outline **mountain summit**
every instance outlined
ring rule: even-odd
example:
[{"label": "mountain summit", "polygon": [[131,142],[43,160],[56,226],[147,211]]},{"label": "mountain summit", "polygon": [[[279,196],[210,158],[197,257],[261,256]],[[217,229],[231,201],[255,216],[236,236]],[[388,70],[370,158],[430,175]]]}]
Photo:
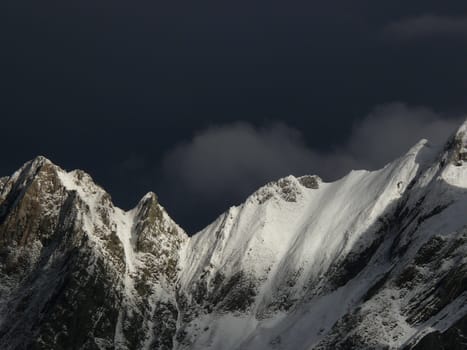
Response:
[{"label": "mountain summit", "polygon": [[153,192],[147,194],[134,209],[126,212],[114,206],[110,196],[82,170],[67,172],[43,157],[37,157],[9,177],[0,178],[0,349],[10,349],[344,349],[466,349],[467,333],[467,122],[440,148],[423,139],[405,155],[377,171],[354,171],[336,182],[326,183],[317,176],[287,177],[266,185],[254,193],[242,204],[230,209],[202,231],[190,237],[172,220]]}]

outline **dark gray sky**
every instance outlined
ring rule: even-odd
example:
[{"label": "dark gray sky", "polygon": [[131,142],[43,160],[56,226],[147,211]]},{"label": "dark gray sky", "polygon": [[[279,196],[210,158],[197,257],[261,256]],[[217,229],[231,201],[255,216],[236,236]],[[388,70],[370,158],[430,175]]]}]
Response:
[{"label": "dark gray sky", "polygon": [[139,1],[105,0],[53,1],[3,0],[0,5],[0,114],[1,142],[0,175],[7,175],[38,154],[43,154],[66,169],[83,168],[111,193],[115,204],[129,209],[149,190],[155,191],[174,218],[191,233],[203,227],[229,206],[237,203],[259,186],[270,180],[289,174],[316,173],[331,181],[352,168],[376,168],[402,153],[422,136],[438,143],[459,123],[467,109],[467,1],[279,1],[273,0],[223,1]]}]

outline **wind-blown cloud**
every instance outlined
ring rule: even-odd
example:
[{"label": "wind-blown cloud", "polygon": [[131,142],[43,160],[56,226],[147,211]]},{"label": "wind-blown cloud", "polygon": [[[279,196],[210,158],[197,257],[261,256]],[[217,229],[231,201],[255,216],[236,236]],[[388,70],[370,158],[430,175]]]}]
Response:
[{"label": "wind-blown cloud", "polygon": [[421,16],[404,19],[391,23],[384,28],[384,33],[392,38],[404,40],[408,40],[424,38],[436,36],[458,36],[467,37],[467,17],[450,17],[426,14]]},{"label": "wind-blown cloud", "polygon": [[401,155],[422,138],[427,138],[434,144],[443,142],[455,129],[462,120],[445,118],[427,107],[410,107],[402,103],[393,103],[376,107],[371,113],[354,126],[347,141],[332,152],[319,152],[307,147],[301,132],[282,123],[274,123],[258,128],[246,122],[211,127],[199,132],[188,142],[179,145],[167,154],[164,161],[164,173],[177,178],[192,191],[202,193],[236,192],[248,187],[249,182],[262,182],[292,173],[298,175],[313,172],[333,179],[354,168],[365,168],[372,169],[383,166],[388,162]]},{"label": "wind-blown cloud", "polygon": [[259,127],[244,122],[215,126],[199,131],[191,140],[179,145],[166,154],[163,163],[164,183],[161,187],[167,198],[186,198],[186,202],[175,204],[186,207],[194,215],[201,215],[202,211],[213,212],[213,208],[218,208],[219,214],[230,204],[238,203],[256,189],[268,182],[290,174],[296,175],[317,174],[329,181],[339,178],[352,169],[375,169],[404,154],[412,146],[422,138],[427,138],[433,143],[441,143],[461,124],[461,119],[446,118],[430,109],[423,107],[411,107],[401,103],[393,103],[377,107],[353,127],[347,140],[341,145],[331,151],[321,152],[308,147],[301,132],[282,123],[274,123]]},{"label": "wind-blown cloud", "polygon": [[184,186],[190,191],[208,196],[225,196],[252,190],[254,186],[285,175],[289,173],[301,173],[311,170],[311,164],[315,162],[315,153],[306,147],[300,132],[281,123],[275,123],[260,128],[256,128],[250,124],[242,122],[232,124],[212,127],[197,133],[191,141],[178,146],[166,155],[164,162],[165,173]]},{"label": "wind-blown cloud", "polygon": [[382,166],[405,153],[413,145],[418,141],[425,138],[433,144],[444,143],[449,136],[461,124],[462,118],[447,118],[426,107],[410,107],[402,103],[393,103],[376,107],[368,116],[354,126],[347,144],[343,150],[352,160],[353,168],[363,168],[374,169]]}]

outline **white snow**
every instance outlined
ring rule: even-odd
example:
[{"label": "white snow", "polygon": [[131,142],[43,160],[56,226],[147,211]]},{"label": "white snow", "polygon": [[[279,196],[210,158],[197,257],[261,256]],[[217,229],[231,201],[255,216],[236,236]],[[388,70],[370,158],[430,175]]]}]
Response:
[{"label": "white snow", "polygon": [[[312,291],[319,292],[320,283],[325,283],[322,277],[335,262],[345,258],[348,253],[362,251],[374,241],[384,215],[394,209],[414,179],[418,178],[415,192],[428,191],[433,198],[426,200],[441,204],[445,187],[440,181],[459,187],[467,187],[466,161],[463,166],[445,165],[438,182],[433,182],[440,169],[436,162],[440,149],[422,140],[404,156],[378,171],[354,171],[335,183],[319,183],[318,190],[303,187],[293,175],[267,185],[248,198],[244,204],[231,208],[213,223],[190,239],[182,251],[181,272],[179,279],[181,289],[189,296],[194,283],[207,274],[208,285],[217,272],[229,277],[240,271],[245,272],[260,282],[256,297],[251,309],[247,314],[213,314],[201,316],[191,323],[188,329],[198,334],[190,349],[265,349],[276,348],[281,349],[314,347],[341,317],[357,305],[363,294],[392,267],[384,261],[384,255],[376,255],[375,268],[369,267],[345,286],[324,295],[309,296]],[[374,315],[375,323],[382,322],[380,327],[368,326],[375,338],[392,339],[387,345],[396,349],[415,331],[402,317],[400,301],[397,294],[381,299],[388,302],[384,308]],[[439,220],[434,223],[429,219],[420,225],[420,235],[414,235],[414,249],[438,232],[449,232],[459,228],[459,223],[465,222],[466,200],[447,208],[445,215],[453,220]],[[287,299],[304,300],[287,315],[277,312],[259,321],[255,316],[268,308],[284,289]],[[192,328],[192,323],[208,328],[204,333]],[[368,310],[378,310],[382,305],[369,303]],[[286,287],[284,283],[295,275],[296,279],[293,284]],[[392,326],[382,326],[387,320]],[[308,295],[309,301],[303,299]]]},{"label": "white snow", "polygon": [[[377,172],[355,171],[335,183],[321,183],[319,189],[309,189],[304,187],[292,176],[286,178],[292,188],[298,192],[298,199],[294,202],[286,202],[278,195],[276,184],[268,185],[254,194],[241,206],[232,208],[214,223],[190,239],[182,263],[184,268],[180,280],[182,288],[187,288],[208,263],[230,274],[244,268],[260,276],[269,270],[268,283],[273,285],[275,279],[281,280],[285,275],[300,269],[305,269],[301,276],[308,278],[315,276],[326,270],[337,257],[349,251],[375,221],[404,191],[417,172],[419,165],[416,160],[424,148],[422,142],[398,161]],[[264,204],[258,204],[258,198],[265,192],[274,194]],[[270,286],[266,283],[264,293],[266,298]]]}]

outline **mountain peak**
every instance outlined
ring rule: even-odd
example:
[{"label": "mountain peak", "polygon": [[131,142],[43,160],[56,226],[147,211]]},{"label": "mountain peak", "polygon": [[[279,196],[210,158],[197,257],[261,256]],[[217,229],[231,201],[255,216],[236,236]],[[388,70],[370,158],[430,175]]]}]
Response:
[{"label": "mountain peak", "polygon": [[144,205],[144,204],[149,202],[154,203],[158,203],[158,197],[155,192],[149,191],[151,192],[146,193],[141,199],[138,205]]},{"label": "mountain peak", "polygon": [[58,167],[51,161],[47,158],[41,155],[39,155],[25,163],[18,171],[18,173],[21,173],[23,177],[28,177],[33,176],[33,177],[40,173],[41,170],[45,167],[49,169],[56,168],[56,169],[60,168]]},{"label": "mountain peak", "polygon": [[462,124],[460,126],[457,132],[457,133],[464,132],[462,133],[467,133],[467,117]]},{"label": "mountain peak", "polygon": [[450,146],[458,145],[461,149],[465,150],[467,147],[467,117],[466,119],[448,140],[447,145]]},{"label": "mountain peak", "polygon": [[448,144],[453,153],[451,157],[454,163],[459,166],[464,162],[467,162],[467,118],[466,120],[457,131]]},{"label": "mountain peak", "polygon": [[33,164],[38,165],[42,165],[46,163],[53,164],[53,162],[49,159],[46,157],[42,155],[39,155],[30,161]]}]

